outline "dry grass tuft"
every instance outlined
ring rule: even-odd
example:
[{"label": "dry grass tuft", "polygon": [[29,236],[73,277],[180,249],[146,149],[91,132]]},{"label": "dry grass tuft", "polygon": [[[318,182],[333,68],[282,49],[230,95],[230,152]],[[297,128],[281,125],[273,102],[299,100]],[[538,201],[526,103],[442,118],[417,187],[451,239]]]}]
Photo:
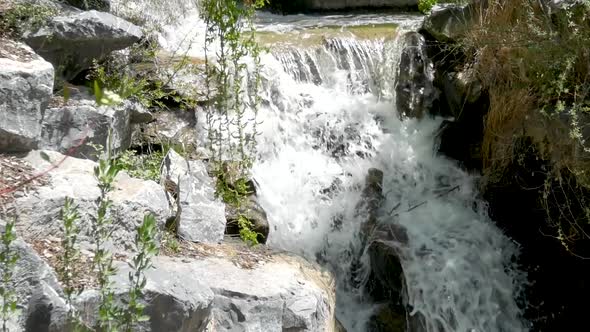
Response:
[{"label": "dry grass tuft", "polygon": [[581,239],[590,240],[590,212],[587,207],[590,202],[590,63],[590,1],[584,6],[573,7],[566,11],[554,12],[537,0],[489,0],[485,8],[481,7],[477,10],[475,22],[463,41],[463,46],[475,71],[475,75],[489,93],[491,106],[486,117],[482,150],[485,176],[489,182],[498,182],[529,150],[520,143],[524,137],[531,142],[538,156],[550,165],[543,194],[543,205],[547,211],[550,222],[556,229],[556,236],[569,251],[573,242]]},{"label": "dry grass tuft", "polygon": [[489,91],[490,97],[490,108],[484,120],[485,121],[484,134],[482,145],[482,155],[484,170],[490,178],[489,180],[495,179],[499,180],[502,175],[512,162],[515,151],[515,136],[524,134],[526,129],[525,124],[527,119],[530,115],[534,99],[529,90],[525,89],[514,89],[498,87]]}]

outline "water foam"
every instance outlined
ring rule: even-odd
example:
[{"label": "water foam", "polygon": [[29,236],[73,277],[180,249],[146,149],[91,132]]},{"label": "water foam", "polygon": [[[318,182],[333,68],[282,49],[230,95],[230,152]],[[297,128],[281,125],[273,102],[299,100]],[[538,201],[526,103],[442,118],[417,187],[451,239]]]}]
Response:
[{"label": "water foam", "polygon": [[[515,302],[525,278],[511,262],[519,250],[487,217],[484,204],[478,200],[473,178],[449,161],[433,154],[434,136],[441,119],[400,120],[395,110],[393,88],[400,50],[396,40],[358,40],[348,37],[335,37],[318,45],[302,48],[280,48],[263,55],[263,106],[259,113],[258,160],[251,171],[259,185],[258,198],[267,213],[271,227],[268,245],[298,253],[312,260],[317,260],[333,270],[338,280],[338,316],[349,331],[363,331],[374,307],[353,280],[352,266],[363,250],[359,235],[361,225],[367,216],[358,211],[367,170],[373,167],[384,171],[383,191],[386,197],[377,222],[383,224],[398,224],[407,230],[409,243],[390,243],[398,248],[405,277],[411,316],[420,318],[421,330],[431,332],[479,331],[492,332],[525,331],[526,327],[520,317],[522,312]],[[322,19],[303,16],[282,18],[264,14],[257,28],[268,31],[290,31],[324,23],[363,24],[363,18],[340,16]],[[189,19],[183,25],[165,30],[170,48],[178,47],[188,31],[196,28],[202,36],[201,24]],[[198,56],[200,42],[190,42],[186,49]],[[367,20],[392,21],[388,16],[370,16]],[[365,273],[369,267],[366,255],[360,257]],[[408,25],[416,25],[413,18]]]}]

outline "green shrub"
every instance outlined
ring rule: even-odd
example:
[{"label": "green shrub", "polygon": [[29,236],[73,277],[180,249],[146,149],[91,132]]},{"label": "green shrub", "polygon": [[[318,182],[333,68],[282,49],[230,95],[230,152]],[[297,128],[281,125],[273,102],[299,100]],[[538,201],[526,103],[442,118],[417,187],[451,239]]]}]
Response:
[{"label": "green shrub", "polygon": [[[206,58],[205,67],[208,100],[212,101],[206,109],[206,123],[209,149],[212,154],[211,160],[217,178],[216,193],[226,203],[239,208],[247,194],[246,182],[256,154],[257,121],[256,116],[261,100],[258,92],[261,86],[260,65],[260,55],[262,50],[256,42],[254,20],[255,10],[264,6],[269,1],[263,0],[248,1],[244,5],[235,0],[206,0],[203,4],[203,15],[207,24],[205,43]],[[257,244],[257,233],[251,231],[251,222],[244,216],[239,216],[238,223],[241,239],[250,244]],[[208,51],[216,43],[221,46],[214,61],[210,61]],[[242,61],[247,57],[253,58],[254,68],[249,68]],[[232,175],[228,174],[227,159],[233,166]],[[253,117],[245,116],[248,109],[254,113]],[[245,90],[242,84],[247,79],[249,88]],[[248,127],[253,131],[246,133]]]},{"label": "green shrub", "polygon": [[158,182],[160,177],[160,167],[165,155],[165,152],[157,150],[145,155],[137,155],[135,151],[131,150],[127,150],[118,157],[118,161],[121,168],[127,172],[130,176],[147,180],[152,180]]},{"label": "green shrub", "polygon": [[425,14],[429,12],[432,8],[432,7],[438,3],[438,0],[419,0],[418,5],[418,7],[419,11]]},{"label": "green shrub", "polygon": [[78,207],[71,198],[66,197],[64,205],[61,210],[61,219],[63,223],[63,236],[61,242],[63,253],[60,259],[59,265],[56,270],[63,285],[64,292],[66,299],[66,304],[68,308],[68,320],[70,324],[77,325],[78,320],[77,315],[73,307],[73,297],[79,289],[75,283],[75,279],[80,276],[76,265],[79,264],[80,252],[77,246],[77,235],[80,230],[78,224],[80,217]]},{"label": "green shrub", "polygon": [[102,154],[95,169],[95,175],[101,193],[97,203],[98,207],[97,214],[94,218],[93,231],[93,237],[95,248],[95,257],[94,262],[97,272],[100,296],[99,309],[98,328],[103,331],[113,332],[122,330],[126,332],[131,332],[136,324],[147,319],[143,314],[145,305],[140,301],[146,282],[144,274],[147,269],[151,267],[151,258],[158,253],[157,235],[158,231],[156,219],[152,214],[146,215],[142,223],[137,229],[135,243],[137,251],[130,265],[132,270],[129,274],[129,288],[127,306],[123,307],[115,303],[115,295],[113,291],[111,278],[115,275],[117,271],[113,264],[113,254],[105,247],[105,243],[110,240],[113,229],[113,222],[109,215],[112,203],[107,194],[112,191],[115,179],[122,168],[121,163],[111,153],[109,148]]},{"label": "green shrub", "polygon": [[111,279],[116,273],[116,269],[113,264],[113,257],[111,252],[105,247],[110,238],[113,231],[113,222],[110,216],[110,210],[112,202],[107,196],[113,189],[115,179],[121,168],[111,153],[109,138],[106,151],[100,154],[100,158],[97,165],[94,169],[95,176],[98,182],[98,186],[100,190],[100,195],[97,202],[98,210],[94,220],[92,232],[94,243],[94,265],[97,272],[98,285],[99,289],[99,305],[98,328],[103,331],[112,332],[117,331],[121,324],[122,310],[115,302],[115,296]]},{"label": "green shrub", "polygon": [[[231,178],[232,173],[230,163],[224,163],[224,165],[215,167],[216,171],[216,195],[222,199],[227,204],[239,211],[247,196],[253,194],[248,184],[248,180],[244,177],[240,177],[236,179]],[[259,233],[254,231],[252,222],[244,214],[238,214],[237,224],[238,226],[240,238],[249,245],[255,245],[259,244],[258,239]]]},{"label": "green shrub", "polygon": [[100,63],[95,61],[86,79],[97,84],[100,92],[111,92],[116,94],[124,100],[128,99],[136,101],[147,108],[167,109],[166,102],[170,101],[178,104],[182,108],[193,108],[196,104],[197,96],[182,96],[167,87],[172,79],[179,71],[188,67],[190,63],[184,61],[174,66],[174,73],[165,78],[161,78],[158,67],[160,66],[155,43],[147,41],[131,46],[126,61],[117,60],[113,55]]},{"label": "green shrub", "polygon": [[253,226],[252,222],[244,215],[238,215],[238,224],[240,237],[243,241],[252,246],[259,244],[258,239],[259,233],[252,230]]},{"label": "green shrub", "polygon": [[139,322],[150,320],[144,313],[145,305],[140,301],[147,282],[145,275],[145,271],[152,267],[152,257],[158,254],[158,246],[157,237],[158,231],[156,219],[151,213],[144,217],[143,223],[137,229],[135,240],[135,244],[137,251],[130,264],[132,270],[129,274],[129,286],[127,307],[123,314],[122,321],[123,331],[128,332],[132,332],[136,324]]},{"label": "green shrub", "polygon": [[15,224],[15,220],[12,219],[6,222],[4,229],[0,237],[2,247],[0,253],[0,298],[2,301],[1,307],[2,329],[3,332],[8,332],[7,323],[10,317],[17,312],[17,300],[15,292],[13,290],[11,283],[13,276],[19,257],[12,246],[13,243],[16,239]]},{"label": "green shrub", "polygon": [[514,163],[518,163],[523,153],[518,144],[524,137],[532,141],[538,159],[546,161],[550,167],[546,170],[547,184],[542,189],[542,203],[548,214],[549,223],[556,231],[555,235],[570,252],[578,240],[590,240],[590,214],[586,205],[589,200],[590,182],[590,142],[585,141],[582,133],[590,118],[590,20],[590,1],[586,0],[549,14],[547,8],[535,0],[494,0],[474,15],[479,19],[468,29],[462,47],[470,59],[469,65],[489,95],[490,107],[486,116],[482,150],[485,176],[489,183],[501,181]]},{"label": "green shrub", "polygon": [[0,36],[10,37],[12,38],[19,39],[24,32],[37,29],[49,21],[53,17],[57,15],[57,11],[55,8],[40,4],[22,3],[17,3],[10,7],[0,16]]}]

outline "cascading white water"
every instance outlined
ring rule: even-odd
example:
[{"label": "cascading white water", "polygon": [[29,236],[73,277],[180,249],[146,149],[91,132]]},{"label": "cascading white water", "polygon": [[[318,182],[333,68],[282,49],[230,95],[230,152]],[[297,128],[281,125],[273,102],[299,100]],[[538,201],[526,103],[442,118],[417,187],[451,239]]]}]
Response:
[{"label": "cascading white water", "polygon": [[[379,223],[397,223],[407,229],[409,245],[391,244],[400,247],[410,306],[425,319],[425,331],[521,331],[526,329],[520,319],[521,312],[515,303],[522,277],[510,261],[517,253],[516,246],[489,222],[473,187],[474,179],[450,162],[433,154],[434,134],[440,124],[438,120],[400,121],[390,98],[378,98],[379,94],[373,87],[388,86],[376,74],[389,69],[394,72],[395,58],[384,61],[384,42],[346,40],[329,41],[319,50],[294,50],[265,58],[263,62],[269,84],[265,96],[271,103],[259,113],[264,122],[259,148],[262,154],[254,169],[254,176],[260,184],[261,203],[268,213],[272,229],[268,244],[315,258],[319,252],[340,278],[340,316],[349,331],[361,331],[371,306],[363,306],[349,285],[351,264],[360,245],[359,228],[367,217],[357,211],[367,170],[374,166],[385,173],[383,188],[386,197]],[[423,202],[427,203],[409,212],[392,217],[389,211],[404,211]],[[443,192],[458,186],[456,190],[439,197]]]},{"label": "cascading white water", "polygon": [[[330,38],[318,45],[292,46],[273,49],[262,57],[264,88],[262,92],[263,105],[259,113],[258,159],[251,172],[259,185],[259,201],[267,213],[271,227],[268,245],[295,252],[328,265],[338,278],[338,316],[349,332],[365,330],[365,323],[372,313],[373,306],[352,283],[351,267],[358,253],[363,251],[359,230],[367,216],[358,210],[368,168],[378,168],[384,172],[383,191],[385,199],[378,218],[379,224],[396,224],[406,229],[408,243],[390,243],[399,250],[412,315],[422,318],[424,332],[507,332],[527,330],[515,300],[525,279],[511,261],[518,252],[516,246],[496,228],[486,215],[484,204],[478,200],[473,178],[451,162],[434,154],[435,133],[441,120],[399,120],[393,100],[393,87],[399,54],[396,38],[357,39],[347,36]],[[391,22],[415,24],[415,18],[381,16],[281,17],[266,14],[260,20],[258,29],[268,31],[285,32],[313,25],[358,24]],[[186,37],[173,33],[195,28],[194,22],[183,28],[166,29],[172,50]],[[191,54],[200,55],[199,43],[193,44]]]}]

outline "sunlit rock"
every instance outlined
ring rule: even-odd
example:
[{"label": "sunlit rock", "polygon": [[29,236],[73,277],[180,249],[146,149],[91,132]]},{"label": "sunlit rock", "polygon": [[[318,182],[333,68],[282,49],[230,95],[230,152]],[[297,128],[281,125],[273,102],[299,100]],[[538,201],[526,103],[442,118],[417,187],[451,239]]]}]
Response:
[{"label": "sunlit rock", "polygon": [[52,95],[54,76],[53,66],[38,55],[29,47],[23,44],[0,38],[0,151],[26,151],[38,147],[39,136],[41,133],[42,121],[46,108]]}]

